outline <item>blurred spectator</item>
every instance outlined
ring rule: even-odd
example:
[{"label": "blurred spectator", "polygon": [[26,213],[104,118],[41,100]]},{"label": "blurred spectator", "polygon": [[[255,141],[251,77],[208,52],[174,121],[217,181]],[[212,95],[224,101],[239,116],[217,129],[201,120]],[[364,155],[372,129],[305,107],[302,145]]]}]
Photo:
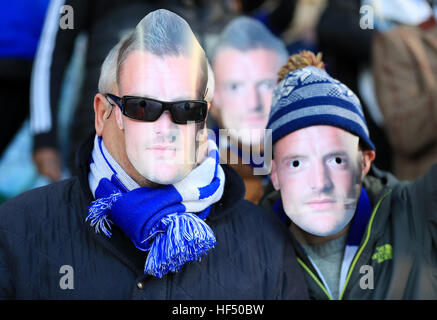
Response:
[{"label": "blurred spectator", "polygon": [[258,0],[254,1],[242,0],[227,0],[226,2],[231,11],[241,14],[247,15],[262,22],[272,32],[283,40],[287,47],[289,54],[297,53],[303,50],[307,50],[318,51],[317,46],[317,38],[316,29],[319,17],[326,6],[327,0]]},{"label": "blurred spectator", "polygon": [[2,125],[0,127],[0,157],[8,145],[23,123],[28,114],[29,96],[29,87],[31,75],[32,65],[46,10],[48,4],[48,0],[36,0],[32,1],[22,0],[18,0],[7,3],[4,3],[0,15],[0,54],[0,87],[3,105]]},{"label": "blurred spectator", "polygon": [[283,32],[287,29],[293,17],[293,14],[295,10],[297,0],[226,0],[227,7],[233,12],[239,15],[246,15],[258,20],[268,27],[270,31],[274,33],[277,36],[281,36]]},{"label": "blurred spectator", "polygon": [[[40,173],[49,177],[53,180],[59,180],[61,171],[61,157],[56,123],[59,111],[60,90],[65,71],[73,51],[76,39],[81,34],[86,34],[88,41],[88,46],[85,59],[85,71],[83,77],[83,86],[80,92],[71,130],[71,142],[69,162],[65,165],[69,168],[73,168],[75,152],[80,144],[94,129],[94,117],[91,102],[97,90],[98,76],[100,67],[107,53],[118,42],[122,36],[132,29],[147,12],[159,8],[167,8],[179,14],[187,20],[200,40],[204,39],[203,35],[210,31],[212,27],[220,23],[222,16],[218,12],[216,3],[210,7],[205,6],[206,1],[168,0],[98,0],[94,1],[78,0],[68,0],[64,1],[52,0],[51,5],[53,9],[45,21],[45,29],[41,39],[40,49],[35,66],[31,92],[31,125],[34,136],[34,160]],[[59,20],[61,16],[59,8],[63,5],[69,5],[74,10],[74,25],[72,29],[63,29],[59,27]],[[214,22],[208,23],[209,18]]]},{"label": "blurred spectator", "polygon": [[384,117],[384,122],[393,147],[394,165],[394,174],[401,179],[412,180],[425,174],[437,159],[437,27],[432,8],[426,0],[397,0],[385,1],[373,0],[367,2],[374,8],[375,18],[375,25],[379,32],[375,36],[373,51],[373,72],[378,103]]},{"label": "blurred spectator", "polygon": [[284,44],[277,38],[261,23],[249,17],[239,17],[226,26],[218,41],[209,53],[210,58],[215,77],[215,91],[210,111],[218,122],[220,128],[227,129],[226,134],[230,139],[229,144],[220,137],[218,127],[215,128],[222,160],[233,167],[243,178],[246,188],[245,199],[257,204],[263,193],[265,176],[255,175],[254,168],[264,166],[260,155],[264,146],[264,133],[270,110],[273,89],[276,83],[278,71],[288,58],[288,54]]},{"label": "blurred spectator", "polygon": [[317,32],[317,27],[320,16],[326,7],[327,3],[327,0],[297,0],[293,16],[287,29],[283,34],[282,37],[287,46],[287,48],[290,54],[298,53],[303,50],[309,50],[315,52],[319,51],[318,47]]},{"label": "blurred spectator", "polygon": [[[327,65],[327,70],[333,77],[338,79],[349,87],[352,91],[357,93],[362,103],[367,124],[370,132],[370,136],[375,145],[378,155],[374,162],[377,167],[391,172],[392,168],[391,146],[389,142],[383,126],[378,124],[377,120],[369,107],[368,100],[363,97],[363,93],[358,85],[361,73],[371,65],[371,49],[374,31],[371,29],[362,29],[360,26],[360,9],[362,4],[360,0],[329,0],[325,10],[322,14],[317,29],[317,35],[319,43],[319,48],[323,52],[324,60]],[[372,97],[373,92],[369,93]]]}]

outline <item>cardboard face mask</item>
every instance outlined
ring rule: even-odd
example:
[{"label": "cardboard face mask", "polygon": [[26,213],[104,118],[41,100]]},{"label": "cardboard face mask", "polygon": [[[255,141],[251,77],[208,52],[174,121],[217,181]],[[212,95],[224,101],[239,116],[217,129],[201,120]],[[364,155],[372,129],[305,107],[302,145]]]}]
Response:
[{"label": "cardboard face mask", "polygon": [[[170,12],[163,10],[154,13],[153,17],[149,14],[139,23],[134,32],[134,39],[132,49],[128,50],[121,60],[118,74],[119,96],[129,96],[144,97],[166,102],[186,101],[210,99],[213,90],[208,80],[210,78],[204,53],[187,23],[180,17]],[[165,109],[156,121],[144,121],[130,118],[124,115],[118,109],[117,116],[119,128],[124,130],[127,157],[138,172],[148,180],[160,184],[172,184],[181,180],[203,159],[198,150],[207,143],[205,139],[197,137],[197,133],[204,122],[197,123],[193,121],[186,124],[176,123],[170,111]],[[144,102],[144,112],[147,113],[147,104]],[[189,110],[180,110],[180,112],[192,112]]]},{"label": "cardboard face mask", "polygon": [[270,110],[273,89],[276,83],[276,73],[280,66],[280,59],[277,53],[272,50],[259,48],[242,51],[230,48],[220,50],[217,56],[213,66],[216,79],[216,90],[214,98],[214,106],[219,110],[219,118],[222,126],[227,129],[232,129],[236,132],[241,132],[246,129],[249,134],[243,134],[233,139],[241,142],[246,145],[257,145],[263,142],[264,130],[267,124]]},{"label": "cardboard face mask", "polygon": [[210,54],[213,63],[216,85],[212,111],[222,129],[227,129],[233,144],[240,143],[246,146],[262,146],[271,107],[273,91],[277,81],[277,73],[287,60],[288,52],[282,41],[269,31],[265,25],[253,18],[241,16],[228,23],[211,49]]},{"label": "cardboard face mask", "polygon": [[295,225],[308,233],[318,236],[328,236],[336,234],[345,228],[353,218],[360,194],[362,172],[361,165],[362,153],[358,148],[359,138],[344,130],[330,126],[313,126],[293,132],[280,140],[275,144],[275,167],[273,173],[277,179],[275,187],[279,187],[285,212]]}]

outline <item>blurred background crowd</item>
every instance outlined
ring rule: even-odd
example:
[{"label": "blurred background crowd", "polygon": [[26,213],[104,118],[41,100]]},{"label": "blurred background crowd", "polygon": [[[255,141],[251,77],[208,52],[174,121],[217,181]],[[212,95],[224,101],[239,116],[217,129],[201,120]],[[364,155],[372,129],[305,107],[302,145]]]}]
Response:
[{"label": "blurred background crowd", "polygon": [[[71,176],[74,172],[75,151],[82,140],[94,130],[93,98],[96,93],[101,64],[111,48],[150,11],[160,8],[172,10],[187,20],[207,54],[226,25],[233,19],[240,16],[249,16],[259,21],[283,42],[289,55],[305,50],[323,53],[323,59],[330,74],[344,83],[360,97],[371,136],[378,154],[375,164],[378,168],[392,172],[400,179],[410,180],[421,176],[437,159],[437,29],[435,22],[437,3],[428,0],[153,0],[17,0],[3,4],[0,14],[0,86],[3,108],[0,142],[0,203],[24,191]],[[216,126],[214,116],[210,114],[208,127]]]}]

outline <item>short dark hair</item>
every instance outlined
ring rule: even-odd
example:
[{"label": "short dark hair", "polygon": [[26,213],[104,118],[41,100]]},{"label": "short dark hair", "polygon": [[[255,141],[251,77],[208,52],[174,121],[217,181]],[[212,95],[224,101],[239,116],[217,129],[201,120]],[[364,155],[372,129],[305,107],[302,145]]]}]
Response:
[{"label": "short dark hair", "polygon": [[260,22],[252,18],[243,16],[233,20],[228,24],[220,35],[217,41],[211,48],[207,54],[213,63],[221,49],[232,48],[241,51],[246,51],[259,48],[266,49],[276,52],[279,56],[281,65],[287,61],[289,54],[283,42],[272,33]]},{"label": "short dark hair", "polygon": [[203,96],[206,90],[208,83],[208,65],[206,56],[203,50],[199,44],[190,27],[186,21],[174,13],[164,9],[160,9],[150,13],[138,23],[136,27],[126,39],[121,43],[117,58],[117,67],[116,78],[118,85],[120,80],[120,71],[123,64],[131,52],[138,51],[149,52],[160,57],[184,55],[182,56],[192,56],[194,49],[199,57],[200,69],[200,79],[199,96]]}]

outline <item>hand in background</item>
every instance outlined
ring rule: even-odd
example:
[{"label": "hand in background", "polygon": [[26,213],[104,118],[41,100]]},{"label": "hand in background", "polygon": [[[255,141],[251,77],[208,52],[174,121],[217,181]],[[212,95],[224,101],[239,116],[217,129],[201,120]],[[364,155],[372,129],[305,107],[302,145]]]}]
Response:
[{"label": "hand in background", "polygon": [[33,155],[33,159],[39,173],[47,177],[52,181],[56,181],[60,180],[61,176],[61,160],[60,153],[56,149],[50,148],[42,148],[36,150]]}]

